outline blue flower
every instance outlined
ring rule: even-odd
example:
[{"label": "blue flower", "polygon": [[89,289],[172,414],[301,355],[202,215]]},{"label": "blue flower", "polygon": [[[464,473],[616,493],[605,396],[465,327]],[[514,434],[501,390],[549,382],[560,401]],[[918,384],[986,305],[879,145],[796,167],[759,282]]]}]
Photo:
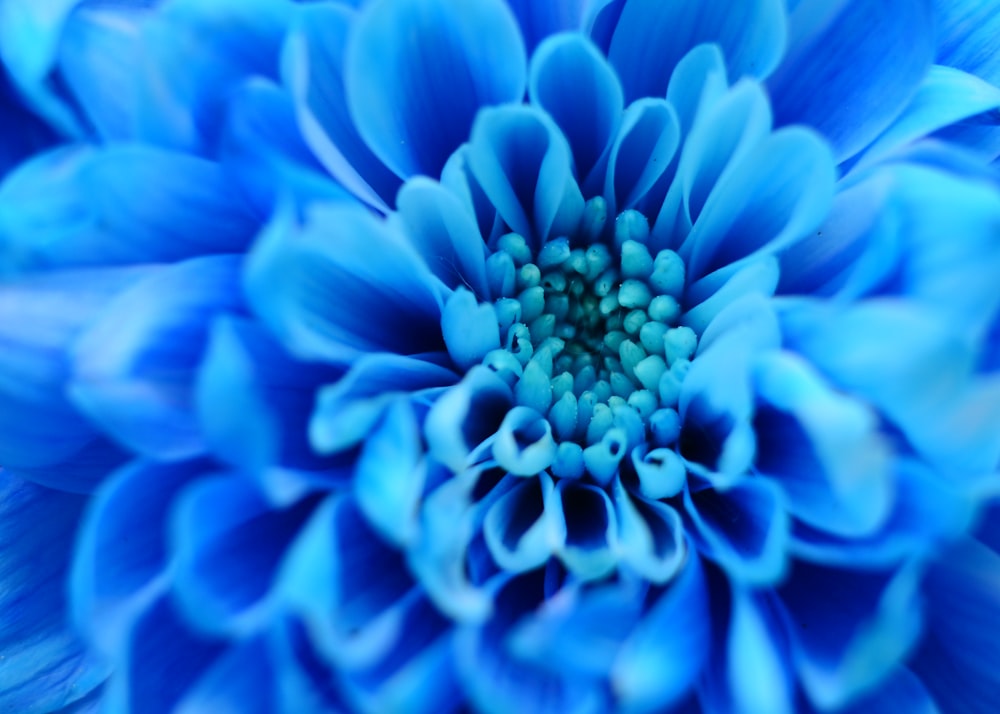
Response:
[{"label": "blue flower", "polygon": [[[76,545],[70,580],[72,620],[114,671],[100,695],[108,711],[729,711],[969,711],[998,687],[979,622],[996,612],[992,499],[999,462],[1000,184],[991,168],[1000,91],[981,50],[989,28],[970,32],[964,3],[885,5],[812,2],[682,3],[389,0],[355,3],[176,2],[81,6],[51,23],[58,47],[19,80],[44,114],[69,116],[81,141],[34,158],[0,185],[5,357],[0,358],[0,459],[12,477],[78,492],[96,490]],[[109,61],[108,47],[146,71],[138,76]],[[955,601],[968,605],[968,617],[950,618]]]}]

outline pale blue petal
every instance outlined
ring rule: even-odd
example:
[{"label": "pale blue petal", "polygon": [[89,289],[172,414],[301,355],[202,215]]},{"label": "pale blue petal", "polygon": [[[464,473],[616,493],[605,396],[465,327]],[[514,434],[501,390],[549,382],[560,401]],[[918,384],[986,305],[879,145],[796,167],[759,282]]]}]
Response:
[{"label": "pale blue petal", "polygon": [[500,466],[515,475],[529,477],[534,476],[550,466],[555,459],[557,447],[549,422],[537,411],[525,406],[515,406],[505,416],[497,431],[492,447],[492,454]]},{"label": "pale blue petal", "polygon": [[519,28],[526,44],[529,56],[534,56],[538,47],[548,36],[564,32],[582,30],[590,7],[594,4],[593,0],[566,0],[557,3],[539,2],[532,0],[505,0],[516,16]]},{"label": "pale blue petal", "polygon": [[569,479],[563,479],[558,483],[547,512],[557,545],[557,554],[569,571],[582,580],[599,579],[609,574],[617,564],[617,538],[618,526],[614,506],[605,491],[592,485],[580,483]]},{"label": "pale blue petal", "polygon": [[604,186],[604,195],[609,205],[609,212],[615,214],[640,205],[654,186],[673,168],[672,161],[680,142],[680,131],[677,116],[670,103],[661,99],[644,98],[633,103],[625,110],[620,127],[611,146]]},{"label": "pale blue petal", "polygon": [[618,541],[621,548],[621,558],[642,576],[657,584],[665,583],[675,576],[688,556],[682,519],[675,509],[661,502],[630,497],[619,481],[615,481],[613,496],[619,530]]},{"label": "pale blue petal", "polygon": [[482,525],[484,538],[492,556],[503,570],[516,573],[534,569],[546,563],[551,556],[555,544],[551,526],[545,515],[546,503],[553,499],[551,479],[543,474],[517,485],[498,499],[490,506]]},{"label": "pale blue petal", "polygon": [[375,1],[364,7],[348,42],[344,73],[348,105],[358,130],[372,151],[403,179],[420,173],[437,179],[450,154],[466,140],[478,110],[486,106],[519,100],[524,93],[526,77],[525,49],[514,16],[500,0],[490,0],[458,6],[439,0]]},{"label": "pale blue petal", "polygon": [[977,0],[933,0],[933,14],[938,38],[937,59],[939,63],[957,68],[980,77],[994,85],[1000,85],[1000,62],[997,51],[997,38],[1000,31],[1000,19],[991,3]]},{"label": "pale blue petal", "polygon": [[448,352],[459,368],[466,369],[481,362],[487,354],[500,348],[500,333],[498,319],[493,305],[488,302],[477,302],[476,296],[465,288],[459,288],[448,299],[442,312],[441,329]]},{"label": "pale blue petal", "polygon": [[807,0],[798,4],[789,21],[790,48],[786,59],[768,82],[777,124],[803,123],[815,127],[832,143],[836,160],[842,161],[852,156],[878,136],[903,109],[914,94],[933,59],[935,36],[929,3],[922,0],[897,6],[884,3],[864,3],[823,0]]}]

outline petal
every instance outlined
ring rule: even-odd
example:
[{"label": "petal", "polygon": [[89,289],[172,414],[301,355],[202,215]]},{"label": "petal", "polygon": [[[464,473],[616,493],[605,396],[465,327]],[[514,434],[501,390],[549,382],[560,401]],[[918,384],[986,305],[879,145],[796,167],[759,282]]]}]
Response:
[{"label": "petal", "polygon": [[851,564],[845,568],[827,568],[796,561],[786,583],[777,591],[784,607],[793,660],[803,687],[812,702],[820,709],[829,710],[840,706],[881,680],[911,648],[920,633],[921,613],[917,595],[918,575],[913,567],[894,572],[857,570]]},{"label": "petal", "polygon": [[31,112],[11,84],[5,73],[0,76],[0,113],[7,128],[0,140],[0,179],[23,161],[57,143],[58,138],[54,131],[40,118]]},{"label": "petal", "polygon": [[717,562],[734,582],[756,586],[775,583],[782,578],[787,570],[789,523],[782,495],[774,484],[758,480],[746,480],[725,491],[709,488],[693,492],[685,491],[684,499],[687,513],[696,528],[695,542],[706,556]]},{"label": "petal", "polygon": [[517,23],[526,43],[529,56],[535,56],[538,47],[548,36],[567,31],[575,31],[582,28],[588,13],[589,0],[569,0],[557,3],[539,3],[532,0],[505,0],[517,18]]},{"label": "petal", "polygon": [[498,498],[489,509],[483,522],[483,535],[493,557],[503,570],[513,572],[522,572],[534,569],[547,562],[552,553],[554,537],[551,524],[545,516],[545,505],[552,497],[552,481],[543,474],[536,479],[526,480]]},{"label": "petal", "polygon": [[1000,21],[989,4],[970,0],[933,0],[934,19],[938,37],[937,60],[940,64],[951,66],[977,76],[994,85],[1000,85],[1000,63],[997,59],[996,48],[996,39]]},{"label": "petal", "polygon": [[477,226],[475,214],[464,201],[441,184],[418,176],[406,182],[397,197],[398,213],[411,243],[434,273],[449,287],[455,288],[462,284],[467,285],[481,301],[489,295],[486,273],[487,250]]},{"label": "petal", "polygon": [[0,708],[30,714],[42,714],[70,704],[100,685],[107,675],[106,665],[88,652],[65,622],[65,579],[77,524],[87,499],[34,486],[0,469],[0,521],[3,525],[0,543],[4,566],[0,580],[0,649],[4,653],[0,665]]},{"label": "petal", "polygon": [[278,579],[278,568],[290,544],[314,510],[315,499],[305,499],[280,510],[272,509],[252,483],[239,474],[203,479],[184,490],[172,511],[169,523],[172,563],[175,570],[172,586],[179,606],[187,621],[200,631],[213,634],[242,635],[252,631],[273,616],[268,596]]},{"label": "petal", "polygon": [[[576,175],[582,184],[587,183],[587,178],[597,166],[620,124],[623,105],[622,89],[616,75],[596,47],[577,34],[563,34],[546,40],[532,56],[529,81],[529,95],[532,101],[550,114],[569,143],[574,160]],[[532,2],[532,7],[545,8],[566,6]],[[568,83],[563,80],[568,76],[573,76],[575,81]]]},{"label": "petal", "polygon": [[443,347],[439,324],[443,287],[401,235],[359,205],[331,204],[310,208],[304,225],[294,225],[290,216],[278,214],[257,245],[247,267],[246,286],[251,304],[295,355],[304,359],[345,363],[370,350],[412,354],[440,351]]},{"label": "petal", "polygon": [[676,111],[682,136],[688,136],[700,106],[709,106],[719,100],[728,88],[727,69],[725,59],[719,46],[713,43],[706,43],[695,46],[681,58],[671,75],[667,90],[666,97]]},{"label": "petal", "polygon": [[850,158],[882,132],[903,109],[916,91],[933,58],[935,40],[929,3],[921,1],[899,7],[877,4],[807,0],[798,4],[790,18],[790,48],[786,60],[768,83],[777,124],[804,123],[817,128],[832,144],[837,162]]},{"label": "petal", "polygon": [[583,197],[572,173],[572,156],[565,138],[552,120],[538,109],[528,106],[508,106],[481,111],[473,126],[467,157],[470,170],[507,225],[525,238],[537,249],[551,238],[573,234],[583,213]]},{"label": "petal", "polygon": [[356,13],[340,4],[311,4],[298,7],[285,44],[282,60],[282,76],[292,95],[296,114],[303,138],[324,168],[339,182],[356,196],[378,209],[392,204],[400,184],[399,180],[372,152],[358,133],[348,110],[344,81],[345,47],[351,29],[356,20]]},{"label": "petal", "polygon": [[1000,89],[972,75],[949,67],[934,65],[929,70],[917,91],[901,115],[865,151],[852,170],[859,170],[863,167],[872,165],[892,151],[950,125],[1000,107]]},{"label": "petal", "polygon": [[996,659],[998,646],[994,624],[1000,611],[1000,555],[983,544],[969,540],[959,544],[945,553],[931,569],[927,584],[928,606],[928,632],[914,659],[913,668],[945,713],[960,712],[984,714],[996,708],[999,683],[997,669],[988,664]]},{"label": "petal", "polygon": [[[915,714],[937,714],[950,711],[948,707],[959,705],[953,697],[943,701],[941,710],[931,697],[925,684],[906,668],[899,668],[873,691],[862,695],[846,707],[838,710],[848,714],[890,714],[903,711]],[[975,711],[965,709],[957,711]]]},{"label": "petal", "polygon": [[551,425],[542,415],[529,407],[515,406],[507,413],[496,434],[492,449],[493,456],[501,467],[516,475],[530,477],[540,473],[551,465],[556,456],[556,444],[551,431]]},{"label": "petal", "polygon": [[662,592],[626,641],[610,672],[612,688],[623,706],[629,711],[647,712],[667,710],[672,704],[679,703],[694,684],[708,658],[711,641],[711,622],[708,603],[708,593],[701,563],[694,550],[689,548],[685,565],[666,590]]},{"label": "petal", "polygon": [[441,330],[449,353],[457,365],[462,369],[466,369],[482,361],[487,354],[500,348],[500,332],[498,328],[499,322],[493,305],[488,302],[477,302],[476,297],[465,288],[459,288],[448,299],[442,314]]},{"label": "petal", "polygon": [[113,145],[105,149],[63,148],[37,157],[9,177],[0,188],[0,254],[13,268],[25,270],[171,261],[202,254],[240,252],[248,246],[256,228],[256,221],[217,163],[196,157],[140,145]]},{"label": "petal", "polygon": [[616,214],[641,204],[655,185],[673,168],[671,164],[680,141],[678,119],[671,105],[665,100],[646,98],[633,103],[625,110],[620,128],[611,146],[604,188],[604,194],[609,206],[609,212]]},{"label": "petal", "polygon": [[239,260],[226,256],[191,260],[169,267],[118,296],[76,341],[72,353],[73,375],[67,389],[73,404],[111,436],[133,451],[158,458],[179,459],[193,456],[205,450],[201,430],[194,413],[193,394],[195,371],[204,353],[211,319],[220,312],[240,309]]},{"label": "petal", "polygon": [[157,464],[138,461],[124,467],[108,480],[96,497],[82,525],[71,576],[72,614],[77,625],[88,637],[92,645],[104,654],[113,655],[122,652],[132,620],[163,590],[165,583],[162,577],[169,559],[166,520],[176,496],[185,485],[208,472],[209,468],[204,462]]},{"label": "petal", "polygon": [[677,574],[688,556],[683,523],[677,511],[661,502],[631,497],[622,486],[620,481],[615,481],[613,497],[619,530],[617,537],[621,547],[621,558],[639,574],[654,583],[661,584],[668,582]]},{"label": "petal", "polygon": [[477,111],[485,106],[519,100],[524,92],[526,73],[525,49],[514,17],[500,0],[486,0],[457,7],[443,0],[380,0],[364,7],[351,36],[346,51],[344,75],[348,105],[358,130],[370,148],[401,178],[423,173],[437,179],[450,154],[467,139]]},{"label": "petal", "polygon": [[263,637],[231,645],[197,680],[185,693],[172,711],[178,714],[198,714],[209,711],[224,712],[239,712],[243,714],[269,714],[275,710],[277,668],[281,666],[271,660],[274,656],[269,650]]},{"label": "petal", "polygon": [[618,526],[614,508],[605,491],[592,485],[563,479],[558,484],[551,498],[547,514],[558,545],[557,554],[569,571],[582,580],[599,579],[609,574],[617,564],[617,536]]},{"label": "petal", "polygon": [[701,43],[716,42],[721,46],[733,77],[738,78],[747,74],[763,78],[774,70],[784,50],[785,38],[785,20],[783,3],[772,0],[754,0],[734,6],[728,3],[715,1],[695,4],[654,0],[629,0],[622,10],[611,40],[608,56],[622,80],[626,98],[630,101],[642,96],[664,97],[670,76],[678,62],[688,50]]}]

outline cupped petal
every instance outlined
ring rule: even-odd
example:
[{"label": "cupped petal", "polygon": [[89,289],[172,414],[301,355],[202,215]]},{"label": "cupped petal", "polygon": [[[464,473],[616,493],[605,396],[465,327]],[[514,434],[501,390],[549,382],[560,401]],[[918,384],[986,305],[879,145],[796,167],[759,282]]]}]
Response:
[{"label": "cupped petal", "polygon": [[401,182],[371,151],[359,134],[348,109],[345,86],[345,44],[358,14],[339,3],[304,4],[297,8],[284,46],[282,61],[282,77],[293,98],[295,112],[303,138],[317,159],[334,178],[357,197],[375,207],[383,209],[391,205]]},{"label": "cupped petal", "polygon": [[555,459],[557,446],[549,422],[538,412],[528,407],[515,406],[505,416],[497,431],[492,447],[493,456],[501,467],[518,476],[532,477],[549,467]]},{"label": "cupped petal", "polygon": [[927,633],[913,660],[912,667],[938,703],[943,714],[966,712],[973,714],[985,714],[997,708],[1000,683],[997,670],[989,664],[997,658],[998,641],[993,635],[993,626],[1000,612],[1000,553],[982,543],[966,540],[947,550],[931,569],[927,580],[928,612]]},{"label": "cupped petal", "polygon": [[35,158],[10,175],[0,188],[0,252],[8,271],[162,262],[215,253],[229,253],[243,251],[252,240],[258,222],[219,165],[206,159],[136,144],[115,144],[99,149],[74,147],[60,148]]},{"label": "cupped petal", "polygon": [[613,498],[619,530],[617,536],[621,559],[639,574],[654,583],[661,584],[668,582],[676,575],[687,557],[687,542],[684,537],[685,530],[682,519],[675,509],[659,501],[633,498],[622,485],[620,480],[615,480]]},{"label": "cupped petal", "polygon": [[693,547],[689,547],[685,562],[679,573],[657,597],[624,644],[610,671],[611,686],[624,710],[630,712],[647,712],[662,711],[681,702],[693,687],[708,659],[712,641],[712,628],[707,587],[702,564]]},{"label": "cupped petal", "polygon": [[475,213],[471,206],[445,186],[423,177],[416,177],[406,182],[397,197],[398,215],[405,227],[410,242],[421,255],[432,271],[449,287],[468,286],[481,301],[489,297],[489,288],[486,275],[487,250],[478,228]]},{"label": "cupped petal", "polygon": [[830,568],[796,560],[785,584],[777,590],[784,612],[785,630],[789,638],[791,657],[804,690],[815,706],[827,710],[842,706],[886,677],[915,644],[921,630],[921,608],[918,590],[919,571],[912,565],[896,570],[858,570],[852,564],[842,568]]},{"label": "cupped petal", "polygon": [[134,268],[72,271],[32,276],[0,285],[0,389],[4,405],[0,413],[0,460],[7,469],[42,483],[73,491],[88,491],[115,466],[124,461],[125,455],[98,435],[97,430],[76,411],[66,397],[65,386],[70,377],[69,352],[72,342],[90,322],[94,320],[115,296],[155,272],[153,268]]},{"label": "cupped petal", "polygon": [[930,3],[923,0],[900,6],[827,0],[806,0],[797,4],[789,19],[790,50],[779,70],[767,81],[777,124],[801,123],[815,127],[832,143],[835,157],[839,163],[851,157],[877,137],[899,114],[913,96],[933,60],[935,39]]},{"label": "cupped petal", "polygon": [[652,188],[669,176],[674,167],[672,162],[680,142],[680,129],[676,114],[671,104],[663,99],[644,98],[632,103],[624,112],[619,129],[610,147],[603,191],[610,213],[615,214],[625,210],[655,202],[649,194]]},{"label": "cupped petal", "polygon": [[11,85],[5,72],[0,74],[0,114],[3,118],[6,130],[0,138],[0,179],[31,156],[51,147],[59,141],[57,134],[43,119],[33,113]]},{"label": "cupped petal", "polygon": [[445,289],[399,232],[358,204],[331,204],[311,206],[301,226],[285,212],[279,212],[251,253],[244,281],[251,305],[296,356],[306,360],[346,363],[367,352],[380,351],[408,354],[442,351],[444,345],[439,324]]},{"label": "cupped petal", "polygon": [[[617,76],[597,48],[580,35],[567,33],[547,39],[532,56],[528,89],[531,102],[541,107],[552,116],[570,145],[577,177],[582,185],[586,185],[592,170],[597,168],[620,123],[623,106],[623,93]],[[538,7],[555,6],[545,3],[530,3]],[[574,76],[574,82],[565,82],[567,76]]]},{"label": "cupped petal", "polygon": [[550,499],[547,515],[557,544],[556,553],[571,573],[582,580],[593,580],[607,576],[616,567],[618,559],[618,525],[614,507],[606,492],[598,487],[563,478],[558,484]]},{"label": "cupped petal", "polygon": [[721,46],[733,79],[745,76],[766,77],[775,69],[784,51],[786,27],[784,3],[776,0],[754,0],[736,5],[715,0],[696,4],[650,0],[628,0],[622,8],[611,38],[608,56],[622,80],[628,101],[644,96],[661,97],[665,95],[671,73],[687,51],[701,43],[714,42]]},{"label": "cupped petal", "polygon": [[0,577],[0,648],[4,652],[0,664],[0,708],[30,714],[42,714],[66,707],[83,698],[106,678],[109,669],[98,655],[90,653],[66,622],[65,577],[70,565],[73,540],[87,498],[51,490],[24,481],[0,469],[0,552],[3,558],[3,568]]},{"label": "cupped petal", "polygon": [[168,522],[173,572],[171,585],[178,606],[189,624],[200,631],[214,635],[243,636],[257,628],[274,616],[273,592],[279,579],[279,567],[290,545],[314,510],[316,498],[307,498],[280,509],[273,508],[250,480],[238,474],[202,479],[185,489],[172,509]]},{"label": "cupped petal", "polygon": [[111,437],[137,453],[161,459],[189,458],[204,451],[205,446],[193,404],[195,373],[204,353],[210,325],[216,314],[241,310],[240,275],[241,261],[231,255],[190,260],[167,268],[116,297],[77,339],[72,350],[72,376],[66,388],[73,404]]},{"label": "cupped petal", "polygon": [[551,556],[557,537],[550,521],[546,516],[546,505],[554,498],[552,479],[542,473],[538,478],[529,479],[503,494],[490,506],[483,523],[483,535],[492,556],[503,570],[517,573],[534,569],[546,563]]},{"label": "cupped petal", "polygon": [[566,139],[554,121],[539,109],[528,106],[506,106],[483,110],[476,119],[467,150],[468,167],[484,192],[509,227],[527,239],[537,250],[551,238],[573,234],[583,213],[584,199],[572,172],[573,159]]},{"label": "cupped petal", "polygon": [[787,571],[790,522],[782,494],[774,484],[761,480],[752,479],[743,481],[724,491],[712,488],[685,491],[684,499],[686,514],[694,525],[693,537],[703,554],[718,563],[731,579],[737,583],[754,586],[768,585],[779,581]]},{"label": "cupped petal", "polygon": [[166,588],[165,572],[170,558],[166,520],[178,494],[187,484],[212,471],[209,463],[197,461],[164,464],[136,461],[117,471],[98,492],[83,522],[77,544],[70,580],[72,613],[75,623],[98,651],[111,657],[125,648],[131,622]]},{"label": "cupped petal", "polygon": [[486,106],[520,100],[524,93],[526,76],[525,48],[514,16],[501,0],[487,0],[457,7],[443,0],[379,0],[364,7],[348,40],[344,69],[347,102],[358,131],[375,154],[401,178],[422,174],[437,178],[451,153],[468,138],[477,111]]}]

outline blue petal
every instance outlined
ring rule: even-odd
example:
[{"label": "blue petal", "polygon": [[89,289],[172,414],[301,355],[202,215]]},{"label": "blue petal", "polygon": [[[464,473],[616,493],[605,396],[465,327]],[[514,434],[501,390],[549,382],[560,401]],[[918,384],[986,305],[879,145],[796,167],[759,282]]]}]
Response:
[{"label": "blue petal", "polygon": [[672,107],[666,100],[646,98],[632,103],[625,111],[619,129],[610,149],[603,193],[609,205],[609,213],[615,214],[641,204],[651,190],[672,167],[672,161],[680,141],[680,131],[677,117]]},{"label": "blue petal", "polygon": [[0,254],[12,268],[25,270],[167,261],[205,254],[243,251],[252,239],[257,223],[218,164],[200,158],[140,145],[116,145],[102,149],[65,148],[41,155],[19,169],[0,187]]},{"label": "blue petal", "polygon": [[290,193],[298,202],[305,203],[314,200],[342,200],[348,198],[348,192],[333,180],[313,156],[303,139],[296,123],[294,103],[287,91],[270,81],[257,77],[240,86],[232,95],[220,147],[220,162],[232,180],[237,180],[248,203],[258,215],[270,215],[280,200]]},{"label": "blue petal", "polygon": [[217,658],[186,692],[171,712],[175,714],[202,714],[206,712],[239,712],[243,714],[270,714],[276,710],[277,664],[264,638],[260,637],[233,644]]},{"label": "blue petal", "polygon": [[[581,184],[586,184],[592,171],[596,169],[619,126],[623,104],[623,93],[616,75],[596,48],[579,35],[563,34],[546,40],[532,56],[529,81],[529,94],[531,101],[546,110],[560,127],[571,148],[577,176]],[[560,5],[534,2],[531,6],[541,8],[564,7]],[[567,76],[573,76],[574,82],[565,82]]]},{"label": "blue petal", "polygon": [[0,391],[5,406],[0,412],[0,461],[7,468],[43,483],[74,491],[87,491],[114,466],[123,461],[123,454],[99,438],[93,426],[82,419],[65,397],[65,386],[69,377],[68,354],[72,341],[86,324],[95,318],[113,297],[151,272],[148,268],[91,271],[68,271],[6,283],[0,287]]},{"label": "blue petal", "polygon": [[526,480],[498,498],[488,509],[483,525],[483,534],[492,556],[504,571],[521,572],[538,568],[550,558],[554,544],[549,521],[545,516],[546,503],[552,499],[552,480],[543,474],[538,477]]},{"label": "blue petal", "polygon": [[572,173],[572,157],[568,143],[555,123],[539,109],[527,106],[508,106],[481,111],[473,127],[467,157],[470,170],[507,225],[528,240],[537,249],[551,238],[573,234],[583,213],[583,197]]},{"label": "blue petal", "polygon": [[542,3],[531,0],[505,0],[516,16],[518,25],[526,43],[529,56],[535,56],[538,47],[548,36],[567,31],[576,31],[582,29],[590,7],[594,3],[590,0],[566,0],[556,3]]},{"label": "blue petal", "polygon": [[798,4],[790,19],[791,44],[787,58],[768,83],[777,124],[803,123],[816,127],[833,145],[835,157],[839,162],[849,158],[877,137],[904,108],[917,89],[933,58],[935,40],[929,3],[922,1],[899,6],[883,4],[833,2],[829,0],[807,0]]},{"label": "blue petal", "polygon": [[193,394],[195,371],[204,353],[211,319],[220,312],[240,309],[239,272],[241,262],[227,255],[193,260],[167,268],[118,296],[76,341],[72,352],[73,376],[67,388],[73,404],[111,436],[135,452],[159,458],[175,459],[191,457],[204,450],[201,430],[194,413]]},{"label": "blue petal", "polygon": [[455,383],[457,377],[453,372],[430,361],[385,353],[375,353],[359,358],[344,378],[320,391],[309,427],[309,441],[319,453],[331,453],[347,449],[355,445],[365,437],[390,402],[402,396],[428,394]]},{"label": "blue petal", "polygon": [[937,60],[940,64],[952,66],[979,77],[994,85],[1000,85],[1000,59],[998,59],[996,39],[1000,30],[1000,19],[989,4],[973,0],[933,0],[933,13],[937,35]]},{"label": "blue petal", "polygon": [[988,714],[996,709],[1000,680],[996,667],[990,665],[1000,656],[995,628],[1000,612],[1000,554],[980,543],[968,540],[947,551],[931,570],[927,583],[927,595],[929,599],[927,634],[917,653],[912,666],[945,713]]},{"label": "blue petal", "polygon": [[349,114],[344,85],[345,44],[356,15],[352,10],[337,4],[310,4],[297,9],[294,21],[287,37],[282,60],[282,76],[293,97],[299,125],[304,139],[325,169],[346,188],[361,199],[376,207],[383,208],[391,204],[401,182],[372,152],[361,138]]},{"label": "blue petal", "polygon": [[477,111],[485,106],[519,100],[524,92],[526,76],[525,48],[514,17],[500,0],[487,0],[457,7],[443,0],[379,0],[364,7],[348,42],[344,72],[347,101],[359,133],[383,162],[404,179],[419,173],[437,178],[451,153],[466,140]]},{"label": "blue petal", "polygon": [[647,712],[669,710],[670,706],[680,702],[693,686],[707,661],[712,637],[707,588],[701,563],[693,548],[689,548],[686,563],[678,575],[659,596],[624,644],[610,672],[616,695],[627,712]]},{"label": "blue petal", "polygon": [[[918,714],[939,714],[952,711],[973,714],[974,709],[963,708],[955,698],[942,700],[940,709],[931,697],[925,684],[908,669],[899,668],[872,692],[865,693],[838,712],[845,714],[895,714],[899,712]],[[981,714],[986,714],[987,710],[982,710]]]},{"label": "blue petal", "polygon": [[0,178],[27,158],[55,144],[58,140],[54,130],[27,108],[21,98],[10,84],[5,72],[0,74],[0,112],[6,129],[0,139]]},{"label": "blue petal", "polygon": [[130,632],[126,648],[116,651],[117,675],[112,677],[107,693],[104,710],[112,714],[125,714],[138,711],[150,714],[170,714],[185,694],[224,653],[225,649],[221,642],[205,639],[191,631],[168,597],[162,597],[141,613]]},{"label": "blue petal", "polygon": [[[251,474],[262,477],[270,496],[280,501],[298,494],[292,483],[270,478],[276,472],[268,467],[279,465],[297,468],[315,468],[321,465],[308,442],[308,425],[318,387],[340,377],[340,371],[306,365],[295,361],[255,322],[234,317],[220,317],[214,321],[196,381],[194,399],[205,442],[215,456]],[[291,492],[282,489],[287,485]]]},{"label": "blue petal", "polygon": [[670,76],[680,59],[694,46],[707,42],[716,42],[721,46],[733,79],[746,75],[765,77],[774,70],[784,50],[785,38],[785,20],[783,3],[775,0],[752,0],[736,5],[716,0],[696,4],[653,0],[629,0],[622,10],[612,37],[608,55],[622,80],[626,98],[630,101],[643,96],[664,97]]},{"label": "blue petal", "polygon": [[117,472],[102,488],[96,497],[81,528],[70,583],[73,616],[76,623],[98,650],[108,655],[119,653],[125,645],[127,631],[133,619],[165,586],[163,575],[169,560],[166,525],[167,515],[178,492],[190,482],[206,473],[208,466],[200,461],[160,465],[143,462],[135,462]]},{"label": "blue petal", "polygon": [[397,198],[398,214],[404,225],[411,243],[422,256],[432,271],[448,286],[454,288],[462,284],[467,285],[481,301],[487,299],[489,294],[486,272],[487,251],[477,226],[475,214],[466,203],[442,185],[421,177],[416,177],[405,183]]},{"label": "blue petal", "polygon": [[189,622],[199,630],[214,634],[240,635],[251,631],[274,616],[268,596],[278,579],[278,568],[290,544],[314,509],[315,499],[306,499],[279,510],[272,508],[257,491],[253,482],[239,474],[202,479],[185,490],[172,510],[169,525],[174,572],[173,587],[179,606]]},{"label": "blue petal", "polygon": [[505,416],[496,433],[492,448],[492,454],[500,466],[515,475],[529,477],[538,474],[553,463],[556,453],[556,445],[549,422],[538,412],[528,407],[515,406]]},{"label": "blue petal", "polygon": [[428,466],[424,458],[420,424],[412,405],[405,400],[397,400],[388,406],[362,446],[355,473],[354,493],[359,507],[374,528],[387,540],[403,547],[415,538],[421,498],[424,489]]},{"label": "blue petal", "polygon": [[482,361],[489,352],[500,348],[500,334],[497,316],[493,305],[488,302],[477,302],[476,296],[465,288],[460,288],[447,299],[442,315],[441,329],[449,353],[459,368],[466,369]]},{"label": "blue petal", "polygon": [[305,359],[346,363],[371,350],[411,354],[439,351],[444,347],[439,324],[444,288],[401,235],[358,204],[315,205],[308,211],[305,225],[295,225],[292,217],[281,213],[274,219],[251,256],[245,277],[250,303],[295,355]]},{"label": "blue petal", "polygon": [[731,579],[738,583],[756,586],[775,583],[784,576],[787,568],[789,531],[789,520],[780,491],[773,484],[763,480],[746,480],[724,491],[708,488],[695,492],[685,491],[684,500],[687,514],[696,528],[696,541],[704,554],[719,564]]},{"label": "blue petal", "polygon": [[697,45],[681,58],[671,75],[666,95],[667,99],[675,109],[682,136],[688,136],[700,106],[709,106],[720,99],[728,87],[727,70],[721,47],[712,43]]},{"label": "blue petal", "polygon": [[918,574],[913,567],[888,572],[856,570],[852,564],[844,568],[826,568],[796,561],[786,584],[777,590],[786,611],[785,631],[789,634],[792,658],[804,690],[817,708],[828,710],[841,706],[882,679],[911,648],[920,633],[921,611],[917,598]]},{"label": "blue petal", "polygon": [[3,553],[3,569],[0,578],[0,649],[4,654],[0,663],[0,709],[31,714],[50,712],[82,698],[103,681],[107,674],[106,665],[88,652],[65,622],[65,580],[77,524],[87,499],[38,487],[0,470],[0,547]]},{"label": "blue petal", "polygon": [[547,511],[557,548],[557,554],[569,571],[582,580],[598,579],[609,574],[617,564],[617,536],[618,526],[614,508],[608,495],[598,487],[564,478],[558,483]]},{"label": "blue petal", "polygon": [[936,65],[931,67],[917,91],[901,115],[869,146],[856,164],[852,167],[852,171],[871,165],[894,150],[957,122],[1000,107],[1000,89],[974,76],[952,68]]}]

